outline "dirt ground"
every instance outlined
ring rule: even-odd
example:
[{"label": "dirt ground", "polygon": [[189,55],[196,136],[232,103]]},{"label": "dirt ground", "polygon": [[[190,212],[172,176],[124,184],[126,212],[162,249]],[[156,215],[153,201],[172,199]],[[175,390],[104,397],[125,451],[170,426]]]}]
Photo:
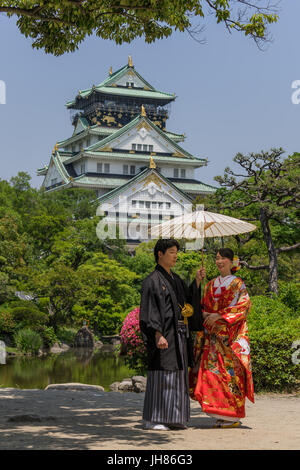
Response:
[{"label": "dirt ground", "polygon": [[300,449],[300,395],[278,395],[274,394],[256,395],[255,405],[247,400],[246,415],[241,428],[233,429],[211,429],[213,420],[202,413],[198,403],[191,402],[191,418],[188,430],[172,431],[162,431],[144,430],[142,426],[142,410],[144,394],[93,391],[29,390],[0,388],[0,449],[97,450],[168,450],[217,449]]}]

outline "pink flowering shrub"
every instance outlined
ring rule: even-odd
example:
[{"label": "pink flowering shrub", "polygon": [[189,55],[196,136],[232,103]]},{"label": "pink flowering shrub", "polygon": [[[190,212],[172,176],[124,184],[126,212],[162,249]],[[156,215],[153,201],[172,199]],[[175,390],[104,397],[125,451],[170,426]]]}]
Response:
[{"label": "pink flowering shrub", "polygon": [[120,334],[122,343],[126,346],[127,352],[125,359],[125,361],[129,367],[135,371],[140,374],[144,374],[147,369],[147,356],[146,349],[144,345],[141,333],[139,326],[139,307],[137,307],[128,314],[125,319],[123,323]]}]

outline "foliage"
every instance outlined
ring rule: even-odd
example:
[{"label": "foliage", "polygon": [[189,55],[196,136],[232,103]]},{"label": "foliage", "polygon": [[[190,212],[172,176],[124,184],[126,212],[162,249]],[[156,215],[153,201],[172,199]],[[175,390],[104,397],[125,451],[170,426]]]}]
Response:
[{"label": "foliage", "polygon": [[289,282],[279,281],[279,287],[278,298],[286,305],[292,310],[299,313],[300,316],[300,294],[299,283],[295,282]]},{"label": "foliage", "polygon": [[74,341],[76,335],[78,330],[75,328],[63,326],[60,326],[57,331],[57,333],[56,335],[58,340],[61,342],[67,343],[69,345],[73,345]]},{"label": "foliage", "polygon": [[36,332],[28,328],[24,328],[24,329],[17,331],[14,336],[15,343],[16,345],[21,351],[26,353],[37,354],[43,343],[42,340],[41,336]]},{"label": "foliage", "polygon": [[0,12],[6,13],[10,17],[14,15],[18,17],[17,25],[21,33],[33,39],[33,48],[43,48],[45,52],[60,55],[67,51],[74,51],[86,36],[94,33],[101,38],[113,40],[118,44],[125,42],[130,42],[139,37],[144,37],[146,42],[150,43],[158,39],[170,36],[174,30],[187,31],[195,38],[198,28],[192,23],[196,19],[202,21],[210,15],[214,15],[216,23],[224,24],[228,31],[237,30],[257,41],[267,39],[267,26],[277,21],[276,9],[269,6],[267,1],[262,5],[258,0],[254,0],[250,3],[243,0],[145,0],[137,2],[133,0],[96,0],[84,1],[54,0],[37,2],[20,0],[21,1],[7,1],[1,2]]},{"label": "foliage", "polygon": [[133,310],[126,316],[125,320],[121,329],[121,339],[122,343],[126,346],[127,352],[125,359],[126,364],[133,370],[137,373],[142,375],[146,372],[147,368],[147,358],[146,349],[143,342],[141,332],[139,326],[139,306]]},{"label": "foliage", "polygon": [[277,298],[269,298],[265,296],[256,296],[251,299],[252,304],[250,313],[248,319],[249,332],[254,383],[256,392],[265,391],[271,391],[278,392],[292,390],[299,386],[300,380],[299,365],[293,364],[292,359],[292,355],[293,351],[292,346],[293,342],[300,339],[300,330],[299,313],[290,309]]},{"label": "foliage", "polygon": [[58,339],[56,335],[53,327],[42,326],[37,328],[36,329],[36,330],[41,336],[43,342],[43,346],[46,348],[50,348],[52,345],[58,341]]},{"label": "foliage", "polygon": [[300,183],[300,173],[299,166],[300,154],[296,153],[283,159],[281,155],[285,152],[281,149],[272,149],[268,152],[252,153],[245,155],[238,153],[232,160],[242,168],[237,172],[227,167],[224,172],[224,177],[216,176],[215,178],[221,186],[209,203],[217,205],[218,211],[241,219],[255,222],[260,229],[245,236],[236,235],[240,255],[242,255],[242,264],[252,271],[261,271],[268,270],[269,291],[278,294],[278,278],[279,274],[290,277],[294,274],[289,263],[290,256],[296,256],[296,249],[300,247],[299,238],[299,210],[300,195],[299,191]]},{"label": "foliage", "polygon": [[7,311],[0,311],[0,334],[7,333],[13,333],[15,329],[16,325],[16,323],[13,316],[11,312]]},{"label": "foliage", "polygon": [[[42,312],[35,306],[30,304],[28,301],[27,304],[19,306],[12,307],[11,305],[8,310],[10,311],[14,320],[17,325],[18,329],[20,329],[28,327],[34,329],[39,327],[48,323],[48,315]],[[17,306],[19,304],[16,302]]]}]

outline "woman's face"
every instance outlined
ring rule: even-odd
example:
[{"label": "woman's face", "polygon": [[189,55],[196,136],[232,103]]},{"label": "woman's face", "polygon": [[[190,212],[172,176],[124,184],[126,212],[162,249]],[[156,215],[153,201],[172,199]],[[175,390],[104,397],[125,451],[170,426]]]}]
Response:
[{"label": "woman's face", "polygon": [[231,274],[231,269],[233,265],[233,262],[228,258],[224,257],[218,253],[217,252],[216,259],[216,265],[221,275],[223,276]]}]

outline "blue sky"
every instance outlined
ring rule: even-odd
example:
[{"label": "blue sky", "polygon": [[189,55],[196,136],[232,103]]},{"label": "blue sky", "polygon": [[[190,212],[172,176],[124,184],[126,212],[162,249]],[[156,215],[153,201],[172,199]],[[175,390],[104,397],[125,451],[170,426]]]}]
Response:
[{"label": "blue sky", "polygon": [[147,45],[142,39],[121,46],[93,37],[87,38],[76,52],[57,57],[32,49],[30,40],[20,34],[13,21],[0,14],[0,80],[6,83],[6,104],[0,104],[0,152],[1,162],[0,179],[9,179],[20,171],[27,171],[32,177],[32,184],[38,188],[43,179],[36,176],[36,169],[47,163],[55,143],[70,136],[72,132],[71,121],[65,103],[74,98],[78,91],[99,83],[106,77],[110,66],[115,70],[127,63],[128,55],[132,55],[136,70],[157,89],[176,94],[177,98],[171,109],[171,115],[166,127],[171,131],[186,133],[187,137],[182,147],[197,156],[209,158],[208,166],[197,171],[198,180],[214,185],[213,176],[223,174],[225,166],[233,166],[232,160],[237,152],[247,153],[268,150],[272,147],[283,147],[288,154],[300,150],[299,134],[300,106],[292,103],[292,82],[300,79],[299,53],[300,35],[299,23],[300,11],[300,2],[282,2],[279,22],[271,27],[273,41],[263,53],[255,44],[238,33],[228,34],[224,27],[209,19],[204,34],[207,42],[204,46],[192,40],[188,34],[176,33],[169,38]]}]

